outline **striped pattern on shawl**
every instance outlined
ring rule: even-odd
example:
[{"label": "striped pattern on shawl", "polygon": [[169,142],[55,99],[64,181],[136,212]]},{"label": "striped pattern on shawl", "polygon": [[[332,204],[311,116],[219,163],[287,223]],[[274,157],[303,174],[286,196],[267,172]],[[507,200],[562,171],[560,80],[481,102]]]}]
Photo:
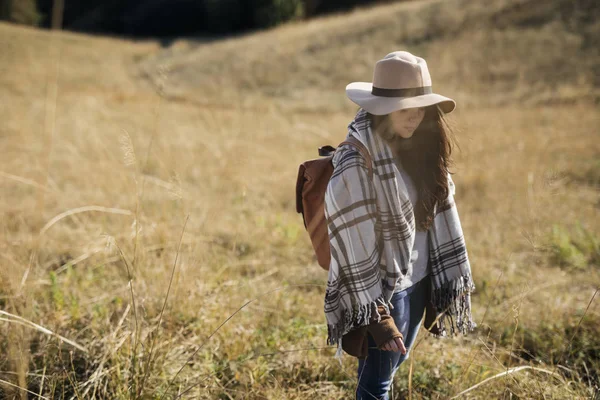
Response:
[{"label": "striped pattern on shawl", "polygon": [[[357,149],[350,145],[339,145],[332,160],[335,169],[325,192],[325,215],[327,220],[331,254],[324,308],[328,327],[327,344],[337,344],[340,353],[342,336],[351,330],[368,324],[372,317],[379,321],[378,304],[382,304],[387,312],[392,308],[390,301],[397,283],[405,274],[415,237],[415,224],[414,213],[407,190],[396,165],[390,147],[377,135],[371,131],[366,111],[361,108],[348,126],[348,137],[355,136],[367,147],[373,162],[373,180],[369,179],[366,162]],[[442,335],[469,332],[475,327],[471,317],[470,294],[475,288],[472,280],[467,250],[454,199],[454,183],[448,174],[449,194],[447,200],[436,207],[434,221],[428,232],[431,271],[432,287],[431,299],[437,314],[441,314],[437,321]]]}]

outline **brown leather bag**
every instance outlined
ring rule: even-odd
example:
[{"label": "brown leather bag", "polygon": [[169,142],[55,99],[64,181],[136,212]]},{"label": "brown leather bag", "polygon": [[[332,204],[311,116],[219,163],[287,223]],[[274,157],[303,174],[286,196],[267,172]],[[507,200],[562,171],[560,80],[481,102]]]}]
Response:
[{"label": "brown leather bag", "polygon": [[[332,162],[333,155],[336,149],[331,146],[319,147],[319,155],[324,157],[308,160],[302,163],[299,168],[296,186],[296,210],[303,215],[304,226],[308,232],[319,264],[323,269],[328,270],[330,263],[330,245],[324,207],[325,192],[334,169]],[[350,144],[356,147],[366,160],[371,180],[373,175],[371,158],[367,149],[359,140],[351,136],[348,140],[340,143],[338,147],[344,144]]]}]

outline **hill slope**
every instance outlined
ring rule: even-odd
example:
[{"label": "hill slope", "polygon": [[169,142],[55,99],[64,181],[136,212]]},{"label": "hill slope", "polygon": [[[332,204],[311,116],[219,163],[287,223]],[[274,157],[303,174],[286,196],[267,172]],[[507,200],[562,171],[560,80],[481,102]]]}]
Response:
[{"label": "hill slope", "polygon": [[146,74],[153,79],[158,65],[170,68],[168,93],[202,102],[252,104],[260,97],[276,98],[280,104],[331,110],[347,109],[349,105],[344,96],[345,85],[352,81],[371,81],[373,63],[392,50],[405,49],[423,57],[428,61],[436,90],[454,95],[461,105],[484,105],[516,103],[533,104],[598,100],[600,84],[600,6],[595,1],[495,0],[486,1],[451,0],[447,1],[419,1],[361,9],[352,13],[310,21],[305,24],[289,24],[271,31],[199,46],[192,41],[181,41],[175,47],[145,61],[143,65]]}]

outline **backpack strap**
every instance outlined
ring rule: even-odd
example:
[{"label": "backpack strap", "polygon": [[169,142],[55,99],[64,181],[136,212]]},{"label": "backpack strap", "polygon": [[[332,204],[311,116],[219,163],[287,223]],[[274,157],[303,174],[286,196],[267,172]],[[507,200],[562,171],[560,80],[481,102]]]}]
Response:
[{"label": "backpack strap", "polygon": [[350,136],[347,140],[340,143],[338,147],[344,144],[348,144],[352,145],[357,148],[364,158],[367,164],[369,172],[369,178],[373,180],[373,173],[372,160],[368,150],[361,141],[354,137],[355,136]]}]

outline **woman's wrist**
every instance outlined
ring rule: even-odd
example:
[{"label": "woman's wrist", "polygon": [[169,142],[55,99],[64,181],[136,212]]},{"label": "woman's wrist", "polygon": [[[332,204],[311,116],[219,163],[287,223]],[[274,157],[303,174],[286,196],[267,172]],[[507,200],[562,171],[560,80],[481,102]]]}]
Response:
[{"label": "woman's wrist", "polygon": [[378,306],[378,310],[381,317],[378,322],[373,322],[367,326],[367,329],[373,338],[377,347],[381,349],[388,342],[396,338],[404,339],[402,333],[398,329],[391,315],[387,314],[383,306]]}]

